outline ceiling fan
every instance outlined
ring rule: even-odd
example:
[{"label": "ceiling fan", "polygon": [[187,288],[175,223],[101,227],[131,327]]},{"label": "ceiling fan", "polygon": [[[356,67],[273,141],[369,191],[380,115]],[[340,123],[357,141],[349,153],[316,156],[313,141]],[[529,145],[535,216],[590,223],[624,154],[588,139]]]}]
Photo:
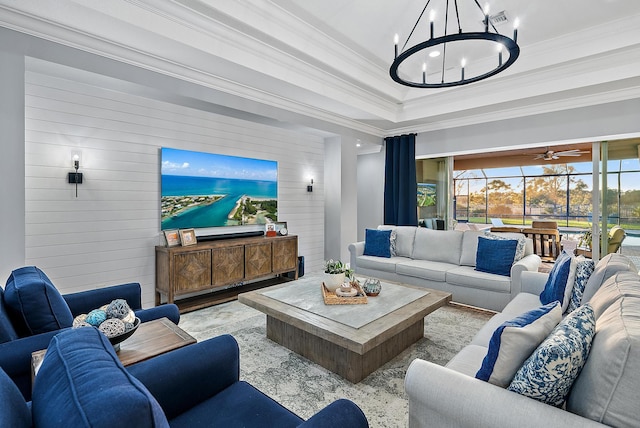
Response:
[{"label": "ceiling fan", "polygon": [[583,154],[589,153],[588,151],[584,151],[577,149],[568,150],[560,151],[556,152],[552,150],[548,150],[544,153],[536,155],[534,158],[534,160],[542,159],[546,161],[554,160],[558,159],[563,156],[572,157],[577,157]]}]

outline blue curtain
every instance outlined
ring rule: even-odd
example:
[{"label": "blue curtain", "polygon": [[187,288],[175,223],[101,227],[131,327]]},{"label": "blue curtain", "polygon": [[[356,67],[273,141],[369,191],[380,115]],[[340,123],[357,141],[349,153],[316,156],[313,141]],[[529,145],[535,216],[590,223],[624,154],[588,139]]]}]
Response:
[{"label": "blue curtain", "polygon": [[415,134],[410,134],[385,138],[386,153],[385,168],[384,211],[384,223],[394,225],[409,225],[418,226],[417,211],[417,192],[415,150]]}]

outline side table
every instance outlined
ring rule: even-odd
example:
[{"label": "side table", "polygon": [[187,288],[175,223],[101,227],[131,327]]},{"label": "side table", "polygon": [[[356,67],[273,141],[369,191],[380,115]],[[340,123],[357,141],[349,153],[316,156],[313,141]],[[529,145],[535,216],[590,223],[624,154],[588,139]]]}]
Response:
[{"label": "side table", "polygon": [[[136,332],[129,338],[121,343],[120,351],[116,353],[124,366],[131,365],[170,351],[196,342],[197,340],[165,317],[160,319],[151,321],[140,324]],[[32,385],[46,353],[46,349],[32,352],[31,371]]]}]

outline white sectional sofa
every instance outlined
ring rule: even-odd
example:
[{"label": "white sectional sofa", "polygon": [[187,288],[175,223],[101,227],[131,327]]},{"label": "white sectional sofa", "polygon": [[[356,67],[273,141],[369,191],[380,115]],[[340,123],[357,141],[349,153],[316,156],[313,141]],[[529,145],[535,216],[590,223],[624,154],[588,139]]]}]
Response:
[{"label": "white sectional sofa", "polygon": [[[520,278],[524,271],[537,271],[541,261],[540,257],[534,254],[532,243],[529,239],[525,248],[525,256],[511,267],[510,276],[475,271],[478,237],[485,234],[481,231],[432,230],[427,228],[407,226],[379,226],[378,229],[395,229],[396,241],[396,255],[389,258],[364,255],[365,241],[349,244],[351,267],[356,273],[393,281],[451,292],[453,301],[493,310],[500,311],[521,291]],[[520,234],[510,234],[516,236],[525,237]]]},{"label": "white sectional sofa", "polygon": [[640,391],[640,277],[635,266],[628,258],[618,254],[609,254],[598,263],[585,288],[582,303],[588,301],[593,308],[596,319],[595,332],[586,363],[572,387],[566,403],[566,410],[549,405],[475,378],[487,353],[489,341],[497,326],[541,305],[539,295],[544,288],[548,274],[528,272],[522,273],[522,292],[480,330],[470,344],[464,348],[444,367],[419,359],[413,361],[406,373],[405,388],[409,398],[409,428],[448,427],[490,428],[499,427],[568,427],[583,428],[608,426],[627,428],[640,426],[640,407],[637,402]]}]

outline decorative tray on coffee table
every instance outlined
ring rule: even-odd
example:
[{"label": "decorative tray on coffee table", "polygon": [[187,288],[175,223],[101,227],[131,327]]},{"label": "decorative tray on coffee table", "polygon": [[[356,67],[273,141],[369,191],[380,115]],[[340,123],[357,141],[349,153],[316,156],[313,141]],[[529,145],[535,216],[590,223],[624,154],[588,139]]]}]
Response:
[{"label": "decorative tray on coffee table", "polygon": [[330,305],[342,305],[367,304],[367,297],[362,288],[360,284],[356,282],[351,284],[359,291],[356,295],[352,297],[338,297],[335,293],[328,290],[323,282],[321,287],[324,301],[325,304]]}]

